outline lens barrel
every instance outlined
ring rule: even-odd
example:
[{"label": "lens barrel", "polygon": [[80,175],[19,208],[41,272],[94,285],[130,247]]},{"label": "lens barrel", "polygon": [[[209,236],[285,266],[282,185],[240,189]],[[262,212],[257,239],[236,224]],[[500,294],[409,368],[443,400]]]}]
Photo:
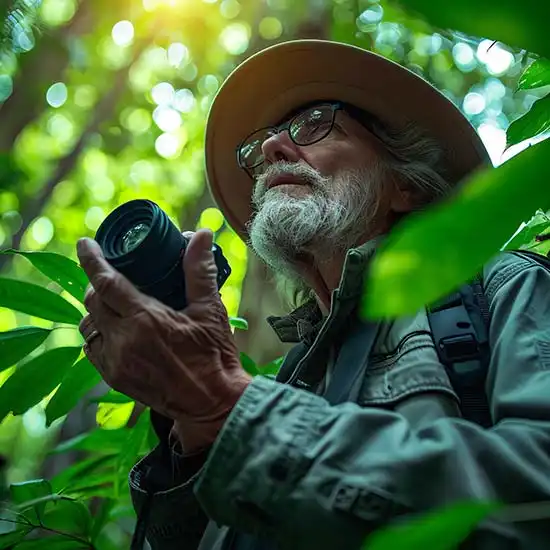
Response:
[{"label": "lens barrel", "polygon": [[[123,274],[143,292],[156,298],[175,309],[183,309],[186,305],[184,276],[181,259],[187,245],[187,240],[170,220],[166,213],[155,203],[149,200],[137,199],[123,204],[108,215],[97,231],[95,239],[99,244],[107,261],[116,269]],[[213,251],[218,269],[218,289],[222,286],[231,271],[220,247],[214,244]]]}]

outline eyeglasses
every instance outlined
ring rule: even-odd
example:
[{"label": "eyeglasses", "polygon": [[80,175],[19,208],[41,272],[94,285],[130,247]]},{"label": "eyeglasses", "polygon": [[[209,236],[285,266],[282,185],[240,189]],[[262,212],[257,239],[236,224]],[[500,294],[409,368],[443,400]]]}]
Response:
[{"label": "eyeglasses", "polygon": [[289,120],[277,126],[263,128],[255,131],[246,138],[237,148],[237,159],[238,165],[249,173],[262,164],[265,160],[262,148],[265,141],[271,137],[283,131],[288,130],[291,139],[297,146],[305,146],[314,144],[325,138],[333,129],[336,110],[343,110],[343,104],[335,102],[318,104],[300,112]]}]

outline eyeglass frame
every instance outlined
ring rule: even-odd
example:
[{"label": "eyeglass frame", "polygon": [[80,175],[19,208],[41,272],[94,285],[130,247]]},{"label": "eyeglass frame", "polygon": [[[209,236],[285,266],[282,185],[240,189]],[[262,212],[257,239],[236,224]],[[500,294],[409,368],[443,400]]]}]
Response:
[{"label": "eyeglass frame", "polygon": [[[292,142],[299,147],[303,147],[315,144],[326,138],[332,131],[334,126],[336,115],[336,111],[341,110],[345,111],[346,107],[344,103],[336,101],[332,102],[328,101],[324,102],[322,101],[303,108],[288,120],[276,126],[268,126],[256,129],[245,137],[236,148],[237,163],[239,167],[246,171],[249,176],[254,180],[254,176],[251,171],[261,165],[265,160],[265,155],[262,161],[252,166],[246,166],[241,163],[240,152],[242,147],[251,136],[263,130],[274,130],[276,135],[286,130]],[[332,110],[331,126],[326,133],[313,141],[306,144],[297,143],[290,131],[291,125],[301,116],[307,111],[324,106],[330,106]]]}]

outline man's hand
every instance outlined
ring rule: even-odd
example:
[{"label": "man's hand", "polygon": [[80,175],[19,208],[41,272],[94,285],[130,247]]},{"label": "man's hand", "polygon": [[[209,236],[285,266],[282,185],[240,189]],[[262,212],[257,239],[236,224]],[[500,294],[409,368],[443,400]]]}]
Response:
[{"label": "man's hand", "polygon": [[126,278],[106,261],[98,244],[90,239],[80,239],[77,247],[79,259],[90,280],[91,286],[85,297],[85,306],[89,313],[80,323],[80,330],[86,341],[84,349],[87,356],[110,386],[161,413],[174,419],[177,433],[186,452],[206,447],[214,441],[224,421],[251,379],[242,367],[229,325],[226,311],[220,299],[216,281],[217,270],[212,252],[212,232],[200,229],[191,239],[184,254],[183,265],[186,285],[187,307],[181,311],[176,311],[157,300],[142,293]]}]

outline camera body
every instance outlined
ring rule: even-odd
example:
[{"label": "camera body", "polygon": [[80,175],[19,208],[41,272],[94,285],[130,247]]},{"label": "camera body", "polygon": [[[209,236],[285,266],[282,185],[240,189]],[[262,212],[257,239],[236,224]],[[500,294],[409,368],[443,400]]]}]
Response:
[{"label": "camera body", "polygon": [[[124,203],[109,214],[98,229],[95,238],[102,250],[106,260],[116,269],[126,276],[138,289],[177,310],[185,309],[186,303],[185,281],[182,265],[182,260],[188,241],[170,220],[165,212],[155,203],[148,200],[138,199]],[[218,271],[217,284],[220,289],[231,273],[231,269],[220,247],[214,243],[212,250]]]}]

